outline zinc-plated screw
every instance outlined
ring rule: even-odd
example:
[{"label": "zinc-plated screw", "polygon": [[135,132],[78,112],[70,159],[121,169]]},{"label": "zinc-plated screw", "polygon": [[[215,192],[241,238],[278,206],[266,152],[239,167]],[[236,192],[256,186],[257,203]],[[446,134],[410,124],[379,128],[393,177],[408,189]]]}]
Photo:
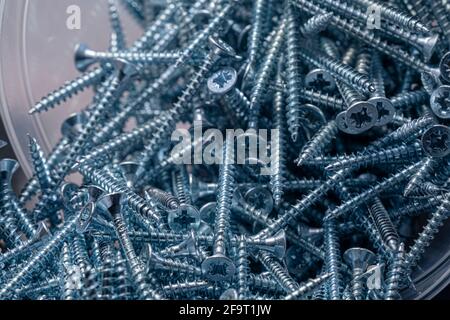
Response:
[{"label": "zinc-plated screw", "polygon": [[334,171],[346,168],[358,169],[364,167],[369,167],[374,165],[389,164],[416,161],[420,160],[424,155],[422,147],[419,142],[416,142],[411,145],[401,145],[396,147],[381,149],[380,151],[358,155],[337,157],[332,163],[326,166],[325,169]]},{"label": "zinc-plated screw", "polygon": [[250,271],[249,267],[247,247],[246,245],[245,238],[242,236],[239,240],[238,244],[239,244],[238,252],[237,267],[238,294],[238,299],[242,300],[246,299],[250,294],[249,285],[249,281],[248,279]]},{"label": "zinc-plated screw", "polygon": [[397,251],[400,240],[397,231],[390,218],[389,214],[381,201],[378,197],[375,197],[369,207],[369,211],[372,218],[386,246],[390,248],[393,252]]},{"label": "zinc-plated screw", "polygon": [[250,107],[250,102],[243,92],[236,88],[236,83],[238,79],[237,71],[231,67],[226,67],[217,71],[210,76],[207,81],[208,90],[213,93],[219,95],[223,95],[231,108],[235,113],[236,118],[238,119],[241,124],[248,120],[247,114]]},{"label": "zinc-plated screw", "polygon": [[405,264],[408,269],[410,269],[417,264],[425,250],[429,246],[435,235],[448,217],[449,217],[448,212],[450,209],[449,193],[447,193],[442,200],[438,208],[432,214],[426,225],[424,226],[423,230],[419,235],[412,246],[410,247],[409,251],[406,256],[405,260]]},{"label": "zinc-plated screw", "polygon": [[46,160],[44,155],[40,146],[37,142],[35,138],[32,138],[29,134],[29,146],[31,158],[33,164],[35,175],[37,179],[42,190],[49,188],[53,185],[52,176]]},{"label": "zinc-plated screw", "polygon": [[63,241],[74,231],[78,219],[78,215],[72,215],[65,223],[62,229],[60,229],[48,243],[28,260],[24,266],[20,268],[18,272],[9,280],[5,283],[0,291],[0,297],[5,298],[11,295],[13,290],[22,284],[26,283],[27,280],[31,279],[33,273],[43,269],[45,266],[45,262],[54,257],[58,248],[62,245]]},{"label": "zinc-plated screw", "polygon": [[355,300],[362,300],[364,297],[364,287],[363,282],[361,278],[362,274],[366,271],[367,267],[372,264],[376,261],[376,255],[368,249],[360,248],[349,248],[344,254],[344,261],[351,266],[353,271],[352,288],[352,298]]},{"label": "zinc-plated screw", "polygon": [[360,4],[366,8],[376,6],[380,11],[381,16],[385,19],[401,27],[407,28],[411,31],[414,31],[425,34],[428,34],[430,31],[426,25],[424,24],[417,18],[404,12],[399,11],[397,8],[388,4],[372,0],[356,0],[356,2]]},{"label": "zinc-plated screw", "polygon": [[133,280],[140,298],[145,300],[152,299],[161,299],[161,296],[156,292],[152,290],[146,282],[143,267],[136,254],[128,234],[128,230],[123,217],[121,201],[122,195],[120,194],[108,194],[101,198],[96,204],[97,210],[102,210],[104,214],[109,215],[114,223],[115,229],[129,266]]},{"label": "zinc-plated screw", "polygon": [[287,95],[286,93],[287,105],[286,109],[288,112],[288,127],[291,137],[294,142],[297,140],[298,130],[300,126],[299,119],[294,116],[300,108],[301,104],[301,99],[299,95],[299,90],[302,86],[300,60],[301,58],[299,54],[301,49],[299,44],[301,39],[299,31],[298,16],[296,9],[292,4],[288,3],[287,8],[286,43],[286,59],[287,57],[286,73],[287,81],[286,85]]},{"label": "zinc-plated screw", "polygon": [[302,149],[296,162],[297,166],[301,166],[307,159],[311,159],[315,157],[320,155],[324,150],[332,141],[336,136],[338,132],[338,127],[336,121],[331,120],[318,131],[311,139]]},{"label": "zinc-plated screw", "polygon": [[[283,92],[276,92],[274,99],[274,129],[279,133],[272,137],[272,155],[271,153],[272,161],[272,174],[270,178],[270,184],[275,206],[279,207],[281,203],[284,192],[284,185],[286,180],[285,176],[286,166],[286,155],[285,146],[286,142],[284,126],[285,121],[284,110],[284,103],[285,101]],[[278,82],[281,82],[281,72],[279,71],[277,76]]]},{"label": "zinc-plated screw", "polygon": [[325,234],[324,235],[324,245],[326,253],[325,259],[325,263],[326,269],[330,276],[330,279],[328,285],[328,290],[330,299],[335,300],[339,300],[343,291],[342,286],[341,260],[340,246],[338,238],[338,232],[335,219],[330,219],[324,223]]},{"label": "zinc-plated screw", "polygon": [[217,199],[214,233],[214,238],[213,255],[207,258],[202,264],[202,271],[207,278],[213,281],[230,281],[235,272],[235,266],[231,259],[226,256],[226,248],[228,231],[231,211],[230,213],[235,181],[235,167],[233,163],[234,159],[234,138],[227,137],[223,149],[223,164],[221,167],[219,175],[219,187]]},{"label": "zinc-plated screw", "polygon": [[422,161],[405,168],[389,178],[359,194],[354,196],[351,200],[345,202],[328,213],[327,217],[338,217],[343,215],[347,213],[360,205],[376,196],[381,192],[386,191],[394,187],[398,187],[398,184],[403,182],[422,165]]},{"label": "zinc-plated screw", "polygon": [[281,49],[283,44],[286,31],[286,18],[283,17],[278,26],[274,31],[274,37],[270,47],[256,75],[250,98],[249,128],[258,129],[258,121],[260,114],[261,101],[266,88],[270,81],[270,78],[276,69],[277,62],[281,54]]},{"label": "zinc-plated screw", "polygon": [[403,243],[401,243],[398,248],[394,256],[389,270],[387,275],[386,284],[386,289],[384,298],[387,300],[396,300],[401,299],[401,295],[399,293],[400,287],[401,289],[401,284],[404,278],[405,274],[405,247]]},{"label": "zinc-plated screw", "polygon": [[260,251],[257,256],[260,261],[263,265],[272,275],[282,288],[288,293],[292,293],[300,288],[299,284],[290,276],[288,272],[273,256],[266,252]]},{"label": "zinc-plated screw", "polygon": [[290,300],[297,299],[303,297],[308,294],[309,294],[313,291],[319,286],[331,277],[330,273],[326,273],[326,274],[321,275],[316,278],[312,279],[310,279],[304,283],[300,284],[300,286],[298,289],[283,297],[284,300]]}]

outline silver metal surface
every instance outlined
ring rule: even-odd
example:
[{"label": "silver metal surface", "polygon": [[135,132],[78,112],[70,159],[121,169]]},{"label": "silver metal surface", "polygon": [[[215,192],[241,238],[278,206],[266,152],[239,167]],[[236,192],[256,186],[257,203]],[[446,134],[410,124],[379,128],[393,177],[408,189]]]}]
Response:
[{"label": "silver metal surface", "polygon": [[[73,64],[74,46],[82,41],[97,50],[107,50],[110,37],[110,28],[108,20],[107,0],[0,0],[0,112],[12,147],[26,175],[30,177],[31,171],[28,155],[27,140],[27,133],[36,138],[47,153],[60,138],[60,125],[67,116],[85,107],[88,103],[92,94],[91,91],[84,92],[60,106],[43,114],[29,116],[28,110],[45,95],[65,82],[80,75]],[[71,30],[65,25],[69,16],[66,9],[73,4],[81,8],[81,30]],[[127,33],[127,40],[131,43],[142,32],[126,13],[122,10]]]}]

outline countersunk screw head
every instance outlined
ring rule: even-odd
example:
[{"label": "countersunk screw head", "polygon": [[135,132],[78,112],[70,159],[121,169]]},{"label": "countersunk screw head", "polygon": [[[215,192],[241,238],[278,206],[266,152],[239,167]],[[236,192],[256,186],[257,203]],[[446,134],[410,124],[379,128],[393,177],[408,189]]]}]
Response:
[{"label": "countersunk screw head", "polygon": [[236,51],[229,45],[221,39],[210,36],[208,39],[208,43],[209,47],[215,54],[224,58],[232,58],[237,60],[241,60],[242,58],[241,57],[237,55]]},{"label": "countersunk screw head", "polygon": [[338,113],[335,120],[338,128],[341,131],[348,134],[355,134],[359,133],[357,131],[352,129],[347,125],[346,120],[346,111],[341,111],[343,112]]},{"label": "countersunk screw head", "polygon": [[355,247],[350,249],[346,250],[343,256],[345,262],[353,268],[351,269],[357,269],[362,270],[363,273],[366,270],[368,266],[374,264],[376,260],[377,256],[371,251],[367,249]]},{"label": "countersunk screw head", "polygon": [[273,201],[273,197],[269,190],[265,188],[261,187],[252,187],[244,193],[244,197],[245,201],[254,207],[258,210],[262,210],[268,213],[272,212],[274,205]]},{"label": "countersunk screw head", "polygon": [[122,177],[126,182],[127,187],[131,189],[133,189],[137,182],[141,177],[137,174],[139,168],[139,164],[135,162],[129,161],[127,162],[122,162],[119,166],[119,171]]},{"label": "countersunk screw head", "polygon": [[91,65],[95,63],[95,51],[91,50],[86,44],[82,43],[75,45],[75,50],[74,61],[76,69],[81,72],[85,72]]},{"label": "countersunk screw head", "polygon": [[180,232],[192,229],[198,229],[200,222],[200,213],[196,208],[191,205],[186,204],[182,204],[175,210],[171,210],[168,214],[168,224],[171,229],[176,232]]},{"label": "countersunk screw head", "polygon": [[432,94],[430,98],[430,102],[431,108],[434,114],[438,117],[444,119],[450,119],[450,86],[444,85],[437,88]]},{"label": "countersunk screw head", "polygon": [[226,67],[212,74],[212,76],[208,78],[207,84],[208,88],[212,93],[222,95],[227,93],[234,88],[238,78],[236,69],[230,67]]},{"label": "countersunk screw head", "polygon": [[377,123],[378,119],[378,115],[377,108],[373,104],[366,102],[362,101],[356,103],[349,108],[346,112],[345,117],[346,115],[346,122],[349,128],[353,130],[358,133],[361,133],[370,129]]},{"label": "countersunk screw head", "polygon": [[312,69],[305,77],[305,85],[308,87],[325,91],[331,91],[335,89],[336,85],[334,78],[327,72],[322,69]]},{"label": "countersunk screw head", "polygon": [[441,76],[445,81],[450,82],[450,52],[447,52],[442,58],[440,62],[439,68],[440,70]]},{"label": "countersunk screw head", "polygon": [[425,131],[422,137],[422,147],[426,153],[433,157],[444,157],[450,154],[450,128],[446,126],[442,125],[435,125]]},{"label": "countersunk screw head", "polygon": [[202,264],[202,271],[207,279],[214,282],[229,281],[233,278],[236,270],[234,263],[231,259],[221,254],[216,254],[205,259]]},{"label": "countersunk screw head", "polygon": [[314,105],[310,104],[305,104],[300,107],[300,115],[302,116],[301,121],[303,125],[304,126],[308,129],[313,132],[315,132],[321,128],[321,127],[327,123],[326,117],[325,116],[321,109]]},{"label": "countersunk screw head", "polygon": [[14,174],[18,169],[19,168],[19,164],[16,160],[10,159],[3,159],[1,160],[0,161],[0,177],[1,179],[10,183]]},{"label": "countersunk screw head", "polygon": [[391,101],[384,97],[380,97],[376,96],[369,99],[368,102],[372,103],[377,109],[378,114],[378,118],[376,124],[374,125],[379,126],[383,126],[391,122],[395,114],[395,109]]}]

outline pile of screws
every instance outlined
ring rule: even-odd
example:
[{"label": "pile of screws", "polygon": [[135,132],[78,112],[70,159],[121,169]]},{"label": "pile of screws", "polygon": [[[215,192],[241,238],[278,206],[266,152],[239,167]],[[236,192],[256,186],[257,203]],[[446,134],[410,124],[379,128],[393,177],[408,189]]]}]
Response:
[{"label": "pile of screws", "polygon": [[[406,288],[414,288],[413,276],[419,262],[446,219],[450,208],[448,185],[450,174],[450,52],[450,13],[442,1],[393,0],[380,4],[372,0],[171,0],[163,1],[141,0],[108,1],[112,35],[108,52],[95,52],[82,43],[76,47],[75,64],[82,74],[48,95],[31,109],[31,114],[49,111],[91,87],[95,95],[86,110],[63,121],[60,141],[46,158],[35,138],[28,139],[34,175],[17,197],[10,184],[18,165],[15,160],[1,159],[0,273],[0,299],[399,299]],[[239,136],[226,136],[220,149],[211,152],[222,161],[215,164],[179,162],[195,149],[205,149],[213,139],[195,139],[178,149],[170,136],[180,126],[195,131],[200,122],[203,137],[211,130],[243,129]],[[130,47],[127,43],[117,5],[124,6],[145,31]],[[269,153],[270,164],[250,154],[251,141]],[[245,152],[242,163],[233,160],[237,140]],[[372,9],[379,14],[379,28],[369,28]],[[261,129],[269,129],[270,135],[261,140]],[[270,175],[260,174],[270,166]]]}]

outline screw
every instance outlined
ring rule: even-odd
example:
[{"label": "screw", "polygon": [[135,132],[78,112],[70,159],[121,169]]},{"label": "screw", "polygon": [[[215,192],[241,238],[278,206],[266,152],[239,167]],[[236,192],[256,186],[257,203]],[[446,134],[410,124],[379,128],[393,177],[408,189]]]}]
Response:
[{"label": "screw", "polygon": [[114,222],[115,230],[119,239],[127,260],[133,280],[140,298],[145,299],[143,300],[154,299],[158,300],[162,298],[158,293],[149,288],[148,284],[146,283],[144,274],[143,273],[143,268],[135,252],[128,234],[127,226],[125,224],[122,211],[121,212],[122,202],[121,200],[122,194],[108,194],[99,199],[96,203],[97,210],[101,210],[105,215],[109,215],[111,220]]},{"label": "screw", "polygon": [[223,164],[221,167],[219,175],[219,188],[218,192],[214,232],[214,238],[213,255],[204,260],[202,264],[202,270],[207,279],[217,282],[222,281],[230,281],[235,272],[235,266],[231,259],[226,256],[227,231],[229,227],[230,211],[235,181],[235,168],[233,164],[234,154],[234,140],[227,136],[223,149]]},{"label": "screw", "polygon": [[431,93],[430,101],[431,109],[436,116],[442,119],[450,119],[450,86],[444,85],[439,87]]},{"label": "screw", "polygon": [[324,282],[330,277],[330,274],[324,274],[314,279],[310,279],[304,283],[300,285],[300,287],[295,291],[289,294],[284,297],[284,300],[289,300],[296,299],[300,297],[302,297],[310,293],[314,290]]},{"label": "screw", "polygon": [[364,296],[364,289],[363,284],[360,278],[362,274],[366,271],[368,266],[372,264],[376,261],[376,255],[368,249],[360,248],[349,248],[344,254],[344,261],[351,266],[353,271],[352,288],[352,296],[354,300],[362,300]]},{"label": "screw", "polygon": [[388,213],[380,199],[376,196],[369,207],[369,211],[374,222],[384,242],[393,252],[397,251],[399,243],[399,237],[397,231],[390,218]]},{"label": "screw", "polygon": [[447,126],[441,125],[434,125],[425,131],[422,137],[422,147],[426,153],[433,157],[444,157],[450,153],[450,130]]},{"label": "screw", "polygon": [[342,292],[342,276],[341,272],[340,267],[342,263],[340,257],[341,256],[340,252],[338,236],[335,219],[330,219],[324,223],[325,233],[324,244],[326,253],[325,260],[326,269],[329,273],[330,279],[328,287],[329,295],[332,300],[336,300],[340,299]]}]

